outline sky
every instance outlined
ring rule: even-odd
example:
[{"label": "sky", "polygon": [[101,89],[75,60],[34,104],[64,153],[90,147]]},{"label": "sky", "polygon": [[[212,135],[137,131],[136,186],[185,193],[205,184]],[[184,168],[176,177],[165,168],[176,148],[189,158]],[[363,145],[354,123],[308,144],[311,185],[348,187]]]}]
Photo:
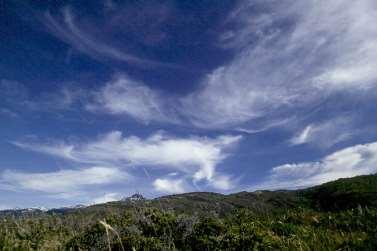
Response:
[{"label": "sky", "polygon": [[376,0],[318,0],[296,1],[292,0],[178,1],[131,0],[127,1],[31,1],[2,0],[0,8],[0,209],[20,207],[56,207],[107,202],[140,193],[148,198],[186,192],[209,191],[227,194],[240,191],[294,189],[317,185],[334,179],[377,173],[377,5]]}]

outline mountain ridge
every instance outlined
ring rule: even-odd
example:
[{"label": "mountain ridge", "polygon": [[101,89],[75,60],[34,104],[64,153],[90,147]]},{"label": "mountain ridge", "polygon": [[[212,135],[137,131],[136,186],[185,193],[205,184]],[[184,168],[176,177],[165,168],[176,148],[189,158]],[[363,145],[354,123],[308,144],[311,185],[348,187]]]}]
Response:
[{"label": "mountain ridge", "polygon": [[353,208],[359,205],[364,206],[377,206],[377,174],[371,174],[339,179],[308,188],[293,190],[258,190],[251,192],[243,191],[226,195],[224,194],[212,192],[192,192],[179,194],[167,195],[152,199],[146,199],[140,194],[135,194],[117,201],[91,205],[86,206],[82,205],[78,206],[47,209],[41,210],[37,208],[27,209],[15,209],[1,210],[0,215],[41,214],[54,214],[88,210],[105,209],[109,207],[122,208],[131,208],[137,206],[152,207],[189,214],[196,213],[201,214],[207,212],[224,215],[238,208],[246,208],[258,211],[267,211],[285,208],[303,207],[318,210],[332,211],[337,210]]}]

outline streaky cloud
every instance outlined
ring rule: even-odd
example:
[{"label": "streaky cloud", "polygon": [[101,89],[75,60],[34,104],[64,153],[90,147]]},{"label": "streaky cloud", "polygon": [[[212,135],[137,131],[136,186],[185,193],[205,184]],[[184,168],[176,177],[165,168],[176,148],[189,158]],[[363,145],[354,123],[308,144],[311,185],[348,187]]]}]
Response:
[{"label": "streaky cloud", "polygon": [[359,129],[355,126],[353,122],[353,118],[349,116],[344,116],[346,117],[341,117],[330,119],[326,121],[313,123],[308,125],[301,131],[297,133],[290,139],[290,143],[293,145],[309,144],[324,148],[327,148],[344,141],[359,133]]},{"label": "streaky cloud", "polygon": [[67,169],[48,172],[34,173],[22,171],[6,170],[2,172],[0,177],[1,183],[5,184],[15,190],[31,190],[54,194],[63,194],[76,193],[89,186],[102,185],[126,180],[128,176],[125,172],[118,169],[109,167],[93,166],[93,167],[74,169]]},{"label": "streaky cloud", "polygon": [[123,51],[112,46],[108,43],[103,42],[80,29],[75,22],[75,18],[69,6],[62,9],[63,21],[61,22],[56,19],[49,11],[45,13],[46,22],[44,23],[51,33],[70,45],[77,50],[97,60],[106,59],[110,59],[125,62],[142,68],[149,67],[166,67],[170,68],[181,69],[181,67],[176,66],[176,65],[142,58]]},{"label": "streaky cloud", "polygon": [[[268,128],[272,121],[285,120],[288,116],[293,120],[301,116],[321,101],[331,98],[333,93],[352,90],[356,93],[376,87],[377,79],[376,67],[377,57],[375,47],[377,43],[377,27],[369,25],[377,22],[377,7],[374,1],[368,0],[349,2],[338,0],[330,3],[322,0],[305,2],[287,1],[277,3],[276,1],[243,1],[238,9],[227,18],[228,23],[237,22],[237,25],[218,41],[235,51],[234,59],[211,72],[201,79],[199,88],[190,94],[180,97],[172,98],[166,93],[160,92],[148,87],[142,82],[135,81],[143,91],[133,92],[136,86],[125,84],[130,81],[126,77],[121,91],[135,94],[132,99],[128,96],[113,95],[118,107],[113,104],[111,98],[101,103],[109,113],[116,113],[121,106],[125,114],[135,118],[142,118],[151,121],[161,121],[173,123],[181,122],[195,127],[208,129],[243,128],[244,124],[250,124],[254,121],[264,121],[260,128]],[[133,113],[133,106],[128,100],[137,99],[138,95],[140,108],[150,107]],[[103,96],[115,84],[108,82],[103,90]],[[255,13],[255,6],[262,3],[268,6]],[[252,127],[246,129],[252,131],[259,129]],[[175,107],[173,112],[170,107]]]},{"label": "streaky cloud", "polygon": [[172,103],[174,103],[173,99],[167,97],[161,93],[152,89],[140,82],[132,79],[124,74],[118,74],[103,87],[99,90],[94,92],[94,101],[86,105],[86,109],[93,112],[105,112],[117,115],[125,114],[145,123],[149,123],[150,121],[154,121],[174,123],[180,123],[177,113],[173,107]]},{"label": "streaky cloud", "polygon": [[204,181],[212,187],[226,190],[232,187],[230,177],[217,171],[215,167],[228,157],[228,149],[233,147],[241,140],[241,136],[222,135],[216,138],[199,137],[177,138],[160,133],[156,133],[144,139],[134,136],[124,137],[120,131],[112,131],[100,137],[96,140],[83,143],[67,144],[63,143],[51,144],[47,144],[32,142],[16,142],[15,145],[24,149],[54,156],[69,160],[76,163],[120,167],[130,169],[134,167],[144,168],[144,166],[152,168],[157,168],[168,171],[171,170],[179,171],[184,177],[195,183]]}]

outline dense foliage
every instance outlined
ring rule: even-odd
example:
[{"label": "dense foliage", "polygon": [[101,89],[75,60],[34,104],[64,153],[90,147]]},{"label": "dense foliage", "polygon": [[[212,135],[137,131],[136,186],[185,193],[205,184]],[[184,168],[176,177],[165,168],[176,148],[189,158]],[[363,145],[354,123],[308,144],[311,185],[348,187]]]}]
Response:
[{"label": "dense foliage", "polygon": [[63,210],[53,210],[45,213],[37,211],[20,213],[12,212],[2,212],[0,229],[0,246],[5,250],[181,250],[377,250],[377,194],[377,175],[371,175],[341,180],[304,190],[271,192],[241,193],[226,196],[209,193],[196,193],[166,197],[155,200],[128,200],[79,209]]}]

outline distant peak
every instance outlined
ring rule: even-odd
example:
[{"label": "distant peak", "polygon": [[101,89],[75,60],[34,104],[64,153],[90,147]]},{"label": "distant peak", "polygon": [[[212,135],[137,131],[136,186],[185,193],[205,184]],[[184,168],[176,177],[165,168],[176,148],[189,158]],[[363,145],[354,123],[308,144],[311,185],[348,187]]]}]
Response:
[{"label": "distant peak", "polygon": [[145,199],[143,195],[139,193],[136,193],[132,195],[132,196],[124,198],[124,199],[121,200],[125,201],[144,201]]}]

